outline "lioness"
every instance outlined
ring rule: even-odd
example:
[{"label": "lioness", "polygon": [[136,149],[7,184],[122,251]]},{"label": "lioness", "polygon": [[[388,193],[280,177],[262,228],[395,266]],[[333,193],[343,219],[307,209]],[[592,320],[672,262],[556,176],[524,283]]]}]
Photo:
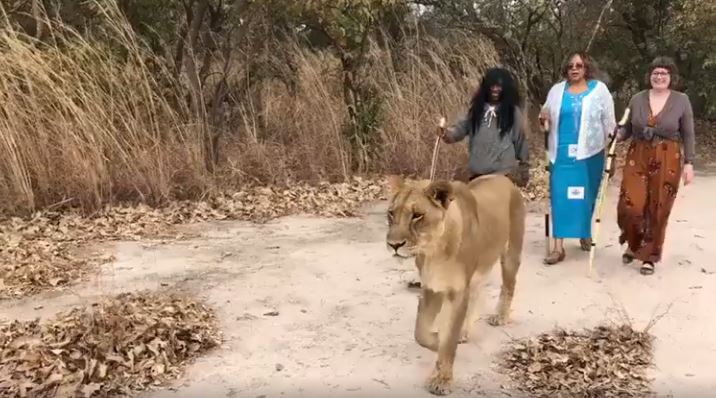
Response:
[{"label": "lioness", "polygon": [[[427,388],[434,395],[448,395],[451,391],[454,359],[459,341],[468,339],[470,329],[477,316],[476,301],[481,278],[490,272],[499,257],[502,271],[502,286],[496,313],[488,318],[488,323],[494,326],[501,325],[507,321],[515,288],[516,277],[521,261],[526,212],[524,201],[518,188],[505,176],[495,175],[475,179],[467,184],[456,181],[404,181],[401,177],[391,176],[390,185],[392,193],[388,210],[388,229],[386,244],[393,254],[402,257],[414,257],[421,283],[421,294],[417,310],[414,337],[420,345],[438,353],[435,369],[428,381]],[[439,318],[444,324],[438,324],[438,333],[431,332],[431,328],[441,308],[447,312]]]}]

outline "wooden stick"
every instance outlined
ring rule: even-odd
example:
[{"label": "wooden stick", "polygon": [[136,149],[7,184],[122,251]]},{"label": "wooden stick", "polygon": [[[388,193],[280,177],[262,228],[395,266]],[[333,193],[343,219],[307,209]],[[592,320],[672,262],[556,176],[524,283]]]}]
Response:
[{"label": "wooden stick", "polygon": [[592,33],[591,37],[585,50],[586,52],[590,52],[589,51],[597,33],[601,27],[602,19],[607,9],[610,9],[613,0],[608,0],[603,7],[601,11],[595,26]]},{"label": "wooden stick", "polygon": [[[437,163],[437,158],[439,145],[443,135],[438,135],[435,142],[434,147],[430,171],[430,180],[433,181],[435,176],[436,169]],[[441,117],[439,123],[439,129],[444,130],[446,123],[445,117]]]},{"label": "wooden stick", "polygon": [[[611,171],[613,166],[612,162],[615,157],[615,153],[617,138],[617,132],[615,131],[612,135],[610,142],[608,145],[608,153],[604,173],[598,193],[597,204],[597,216],[595,220],[594,233],[591,245],[589,257],[589,275],[592,275],[594,257],[597,239],[599,235],[599,231],[601,223],[601,217],[602,207],[607,190]],[[630,109],[626,108],[622,118],[618,123],[618,127],[621,127],[625,125],[628,119],[630,113]]]}]

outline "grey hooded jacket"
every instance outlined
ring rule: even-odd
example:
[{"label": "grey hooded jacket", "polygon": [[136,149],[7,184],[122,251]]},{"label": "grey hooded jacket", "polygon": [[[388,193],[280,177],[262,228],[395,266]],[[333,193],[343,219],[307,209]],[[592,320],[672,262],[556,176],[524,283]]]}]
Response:
[{"label": "grey hooded jacket", "polygon": [[520,164],[527,165],[529,160],[528,147],[525,135],[525,122],[523,114],[519,107],[515,107],[513,128],[503,137],[500,136],[497,109],[487,104],[481,123],[477,132],[473,133],[473,127],[465,115],[458,123],[449,128],[443,139],[447,144],[461,141],[464,137],[469,135],[469,169],[471,177],[487,174],[508,174],[514,172]]}]

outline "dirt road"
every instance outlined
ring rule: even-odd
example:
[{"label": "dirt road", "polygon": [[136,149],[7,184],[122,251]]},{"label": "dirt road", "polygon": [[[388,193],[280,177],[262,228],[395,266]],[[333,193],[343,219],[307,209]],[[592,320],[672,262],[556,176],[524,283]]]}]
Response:
[{"label": "dirt road", "polygon": [[[367,207],[364,218],[334,220],[292,216],[261,226],[232,222],[201,225],[202,238],[163,245],[150,242],[117,244],[106,247],[117,255],[117,262],[98,278],[67,293],[40,296],[22,302],[0,304],[0,311],[8,318],[26,319],[48,316],[101,295],[168,285],[198,294],[216,308],[223,323],[226,342],[222,348],[197,361],[174,387],[145,394],[146,398],[182,397],[375,396],[430,396],[422,388],[436,355],[418,346],[412,338],[417,292],[406,289],[406,282],[414,278],[412,263],[392,259],[384,246],[385,202]],[[501,385],[510,382],[494,371],[494,354],[509,337],[520,337],[550,330],[555,326],[580,328],[594,325],[606,320],[619,320],[622,306],[637,328],[645,325],[656,315],[668,311],[652,331],[657,336],[655,386],[660,396],[703,396],[716,388],[713,367],[716,356],[716,314],[713,309],[716,296],[716,222],[713,207],[716,177],[698,174],[694,184],[681,189],[669,226],[665,261],[652,277],[639,275],[636,266],[621,265],[614,215],[616,189],[612,186],[605,208],[602,239],[596,258],[596,277],[587,277],[587,253],[579,251],[577,241],[569,242],[567,261],[548,268],[540,263],[544,253],[542,216],[539,212],[529,214],[527,240],[514,303],[513,323],[497,329],[479,320],[473,342],[458,347],[454,396],[503,396]],[[492,311],[497,299],[499,275],[496,268],[482,297],[483,314]]]}]

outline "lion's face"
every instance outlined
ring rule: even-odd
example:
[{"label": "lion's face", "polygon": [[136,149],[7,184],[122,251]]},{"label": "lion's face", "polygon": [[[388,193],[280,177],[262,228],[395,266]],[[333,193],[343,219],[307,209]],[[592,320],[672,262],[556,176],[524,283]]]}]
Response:
[{"label": "lion's face", "polygon": [[406,258],[415,256],[443,233],[445,213],[452,198],[452,191],[448,182],[431,182],[427,181],[407,182],[398,177],[392,177],[390,183],[393,194],[387,212],[388,230],[386,238],[387,249],[394,255]]}]

